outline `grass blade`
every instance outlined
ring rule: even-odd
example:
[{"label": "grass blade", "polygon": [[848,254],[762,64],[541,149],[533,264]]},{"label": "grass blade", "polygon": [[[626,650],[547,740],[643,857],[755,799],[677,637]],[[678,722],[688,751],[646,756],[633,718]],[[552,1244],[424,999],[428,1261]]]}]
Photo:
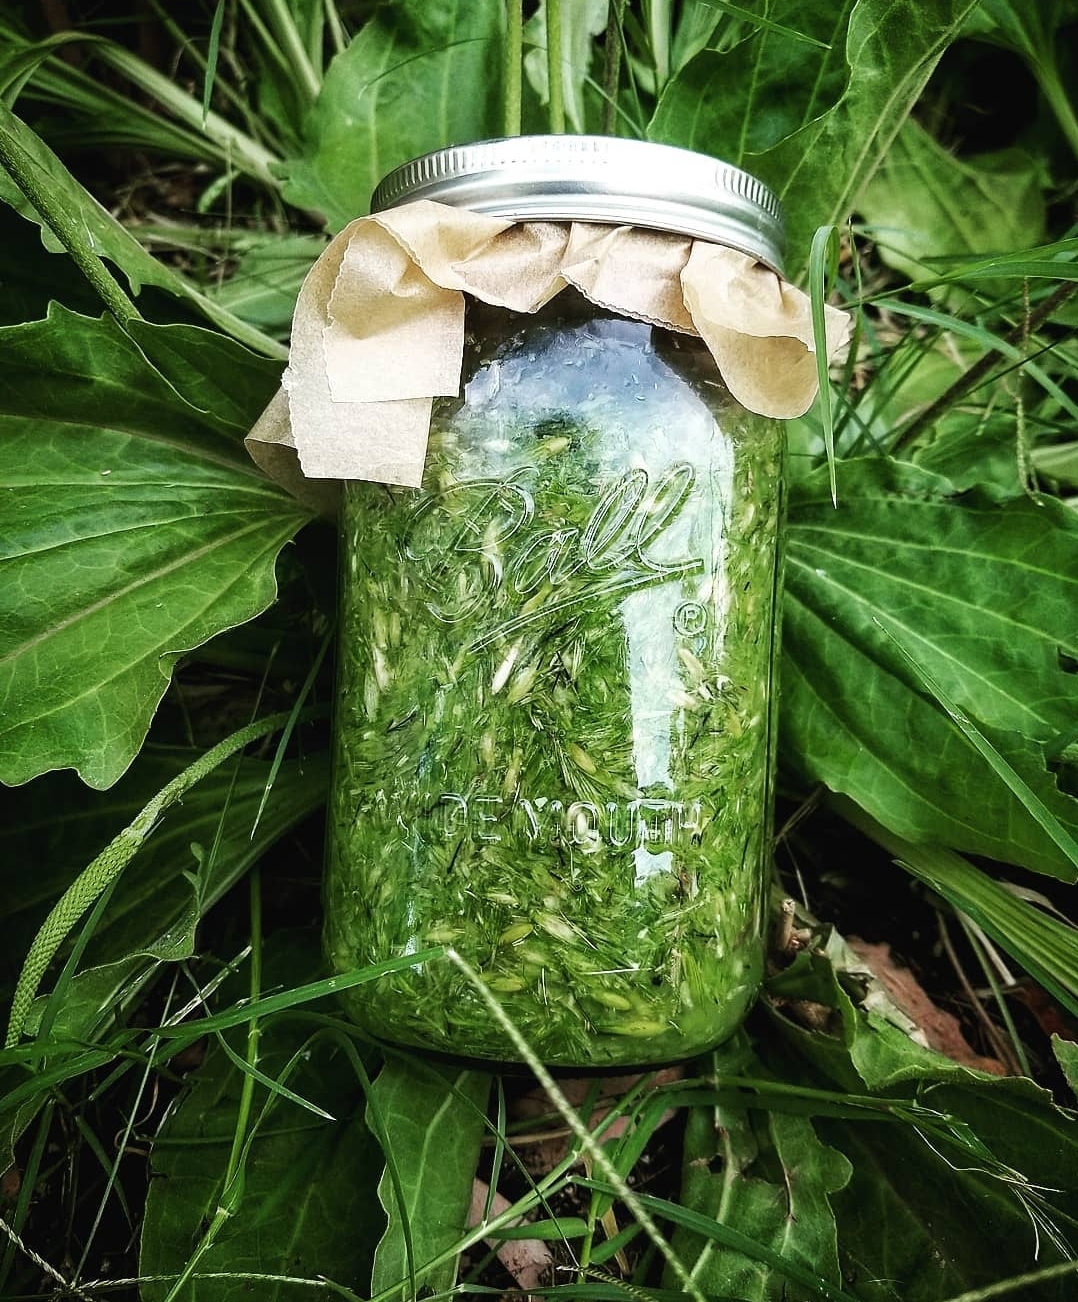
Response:
[{"label": "grass blade", "polygon": [[1078,1016],[1078,929],[1016,897],[1006,884],[997,881],[954,852],[937,846],[915,844],[888,830],[846,797],[832,796],[830,801],[847,821],[889,852],[909,872],[975,922],[1073,1015]]},{"label": "grass blade", "polygon": [[809,267],[809,288],[820,405],[821,424],[829,469],[832,500],[837,507],[837,495],[834,416],[828,368],[828,350],[825,319],[825,308],[827,285],[833,278],[837,268],[838,248],[838,231],[836,226],[826,225],[816,231],[811,245]]},{"label": "grass blade", "polygon": [[225,0],[218,0],[213,16],[208,45],[207,60],[203,84],[202,113],[202,125],[205,130],[209,116],[220,50],[220,43],[225,7]]}]

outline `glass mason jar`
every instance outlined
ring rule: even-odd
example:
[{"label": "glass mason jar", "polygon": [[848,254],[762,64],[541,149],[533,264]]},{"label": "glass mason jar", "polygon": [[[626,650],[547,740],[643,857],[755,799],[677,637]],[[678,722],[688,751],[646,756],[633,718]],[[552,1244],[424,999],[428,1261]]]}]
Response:
[{"label": "glass mason jar", "polygon": [[[531,316],[469,303],[461,394],[436,401],[421,490],[349,481],[343,491],[340,639],[326,895],[326,941],[332,965],[341,972],[445,944],[469,960],[544,1062],[564,1066],[624,1066],[673,1061],[707,1050],[737,1028],[761,979],[770,842],[783,488],[781,424],[747,412],[732,398],[700,339],[611,314],[568,289]],[[349,1013],[378,1038],[464,1057],[506,1061],[515,1057],[506,1036],[460,969],[442,957],[408,967],[344,994]],[[546,177],[547,217],[579,215]],[[609,183],[592,220],[623,220]],[[764,238],[742,234],[751,251],[776,261]],[[512,176],[496,211],[514,216]]]}]

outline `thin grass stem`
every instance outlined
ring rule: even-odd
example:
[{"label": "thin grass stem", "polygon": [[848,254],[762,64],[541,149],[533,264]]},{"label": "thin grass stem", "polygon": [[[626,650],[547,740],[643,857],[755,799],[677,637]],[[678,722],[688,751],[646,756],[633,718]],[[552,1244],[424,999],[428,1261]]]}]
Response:
[{"label": "thin grass stem", "polygon": [[496,1110],[493,1124],[494,1142],[487,1198],[483,1214],[484,1221],[489,1219],[493,1208],[494,1195],[500,1183],[506,1147],[507,1104],[504,1079],[498,1074],[494,1079],[496,1106]]},{"label": "thin grass stem", "polygon": [[306,706],[307,700],[313,689],[321,666],[331,646],[334,630],[332,625],[325,634],[295,701],[288,721],[282,730],[265,784],[249,837],[253,841],[278,775],[289,742]]},{"label": "thin grass stem", "polygon": [[[956,951],[943,915],[937,910],[937,924],[942,945],[972,1010],[982,1025],[989,1042],[996,1055],[1006,1066],[1009,1074],[1018,1074],[1020,1064],[999,1030],[988,1015],[981,1001],[977,996]],[[968,937],[965,915],[958,911],[956,914]]]},{"label": "thin grass stem", "polygon": [[1039,62],[1037,70],[1040,88],[1051,108],[1072,152],[1078,157],[1078,118],[1075,114],[1070,97],[1055,66],[1046,66]]},{"label": "thin grass stem", "polygon": [[673,1248],[661,1233],[640,1199],[616,1169],[602,1146],[570,1104],[553,1078],[484,982],[466,960],[453,949],[446,949],[446,957],[457,966],[472,985],[522,1057],[534,1073],[571,1128],[580,1145],[642,1226],[648,1237],[670,1267],[676,1279],[695,1302],[706,1302],[704,1295]]},{"label": "thin grass stem", "polygon": [[[262,927],[261,874],[256,865],[250,873],[249,887],[251,953],[249,971],[249,999],[251,1005],[256,1005],[261,994],[262,978]],[[253,1073],[245,1072],[243,1079],[235,1129],[224,1180],[226,1187],[231,1183],[237,1172],[245,1140],[248,1132],[253,1098],[255,1079]],[[252,1068],[257,1068],[261,1030],[259,1018],[253,1015],[248,1024],[246,1059]]]},{"label": "thin grass stem", "polygon": [[621,71],[622,43],[623,39],[622,28],[623,16],[626,0],[610,0],[604,42],[603,114],[602,130],[605,135],[615,135],[618,119],[618,93]]},{"label": "thin grass stem", "polygon": [[64,247],[121,327],[125,328],[142,318],[137,309],[95,251],[84,228],[71,211],[58,200],[46,177],[41,174],[33,158],[23,149],[16,136],[18,121],[7,106],[0,101],[0,162],[50,230]]},{"label": "thin grass stem", "polygon": [[1025,1047],[1019,1035],[993,965],[985,951],[982,940],[977,934],[978,930],[963,913],[959,913],[958,917],[970,945],[980,962],[1010,1040],[1009,1048],[1016,1067],[1021,1074],[1032,1079],[1033,1074]]},{"label": "thin grass stem", "polygon": [[810,250],[809,271],[809,286],[821,423],[829,473],[832,502],[837,507],[837,492],[834,417],[828,365],[828,350],[825,309],[827,286],[837,264],[838,250],[838,232],[835,226],[821,226],[815,233]]},{"label": "thin grass stem", "polygon": [[1078,1260],[1070,1260],[967,1291],[947,1298],[943,1302],[992,1302],[996,1299],[1012,1295],[1028,1288],[1033,1285],[1060,1279],[1078,1273]]},{"label": "thin grass stem", "polygon": [[[894,442],[891,449],[891,456],[900,455],[914,445],[923,433],[927,430],[959,400],[984,380],[998,362],[995,352],[988,352],[969,368],[907,425]],[[1078,292],[1078,281],[1067,281],[1061,284],[1006,335],[1002,339],[1002,343],[1012,349],[1027,340],[1030,334],[1046,322]]]},{"label": "thin grass stem", "polygon": [[7,1238],[9,1242],[26,1256],[50,1279],[60,1287],[54,1296],[72,1296],[83,1302],[94,1302],[93,1298],[85,1291],[72,1284],[50,1263],[26,1243],[22,1238],[8,1223],[4,1217],[0,1217],[0,1230]]},{"label": "thin grass stem", "polygon": [[312,104],[321,91],[321,79],[312,62],[289,7],[283,0],[266,0],[270,18],[286,60],[292,71],[294,83]]},{"label": "thin grass stem", "polygon": [[420,964],[437,960],[444,956],[445,950],[439,945],[400,957],[262,997],[254,1007],[234,1008],[194,1022],[163,1026],[155,1033],[170,1042],[162,1050],[162,1058],[174,1057],[187,1044],[194,1043],[209,1032],[216,1032],[247,1022],[255,1011],[260,1016],[290,1008],[369,983],[382,977]]},{"label": "thin grass stem", "polygon": [[266,717],[235,732],[212,748],[170,782],[149,801],[131,823],[118,834],[78,877],[54,907],[39,930],[23,965],[12,1001],[5,1046],[12,1047],[21,1038],[28,1014],[41,980],[57,950],[85,910],[118,878],[152,831],[162,814],[203,777],[214,770],[219,764],[251,743],[276,731],[288,721],[291,712],[280,712]]},{"label": "thin grass stem", "polygon": [[565,133],[565,117],[562,58],[562,37],[563,25],[561,0],[547,0],[546,12],[549,128],[552,135]]},{"label": "thin grass stem", "polygon": [[[143,1065],[143,1072],[136,1088],[133,1100],[119,1141],[116,1145],[116,1156],[108,1166],[108,1177],[90,1230],[86,1237],[82,1253],[72,1277],[74,1283],[78,1282],[84,1270],[102,1221],[109,1196],[114,1186],[119,1190],[119,1169],[128,1147],[140,1104],[152,1074],[152,1066],[148,1056]],[[179,974],[175,973],[166,1003],[166,1015],[170,1009]]]},{"label": "thin grass stem", "polygon": [[203,82],[202,115],[202,124],[204,130],[209,115],[216,78],[226,0],[217,0],[211,26]]},{"label": "thin grass stem", "polygon": [[504,78],[504,106],[503,129],[506,136],[518,136],[522,131],[523,45],[523,0],[506,0],[507,27],[506,32]]},{"label": "thin grass stem", "polygon": [[335,54],[340,54],[346,49],[349,42],[348,35],[334,0],[324,0],[323,10]]}]

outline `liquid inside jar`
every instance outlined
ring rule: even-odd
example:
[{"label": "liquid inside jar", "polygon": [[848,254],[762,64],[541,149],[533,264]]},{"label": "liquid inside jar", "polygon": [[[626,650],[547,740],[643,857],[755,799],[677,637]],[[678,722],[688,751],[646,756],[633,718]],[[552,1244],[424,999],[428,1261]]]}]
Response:
[{"label": "liquid inside jar", "polygon": [[[782,455],[782,428],[734,403],[700,341],[606,314],[567,290],[532,318],[471,306],[461,398],[436,401],[422,490],[350,482],[344,490],[340,653],[326,897],[326,939],[332,963],[339,972],[450,944],[474,966],[544,1062],[567,1066],[641,1065],[684,1058],[710,1047],[735,1030],[756,992],[762,969],[763,906],[769,849]],[[349,1013],[379,1038],[470,1058],[512,1059],[506,1037],[459,969],[444,959],[413,966],[345,993]]]}]

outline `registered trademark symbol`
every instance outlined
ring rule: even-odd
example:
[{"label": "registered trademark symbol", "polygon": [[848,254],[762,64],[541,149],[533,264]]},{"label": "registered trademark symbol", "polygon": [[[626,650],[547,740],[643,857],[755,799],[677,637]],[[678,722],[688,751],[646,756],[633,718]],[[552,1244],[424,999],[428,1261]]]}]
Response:
[{"label": "registered trademark symbol", "polygon": [[708,622],[708,611],[704,605],[696,601],[687,601],[680,604],[674,612],[673,622],[676,632],[685,636],[694,636],[700,634],[706,629]]}]

